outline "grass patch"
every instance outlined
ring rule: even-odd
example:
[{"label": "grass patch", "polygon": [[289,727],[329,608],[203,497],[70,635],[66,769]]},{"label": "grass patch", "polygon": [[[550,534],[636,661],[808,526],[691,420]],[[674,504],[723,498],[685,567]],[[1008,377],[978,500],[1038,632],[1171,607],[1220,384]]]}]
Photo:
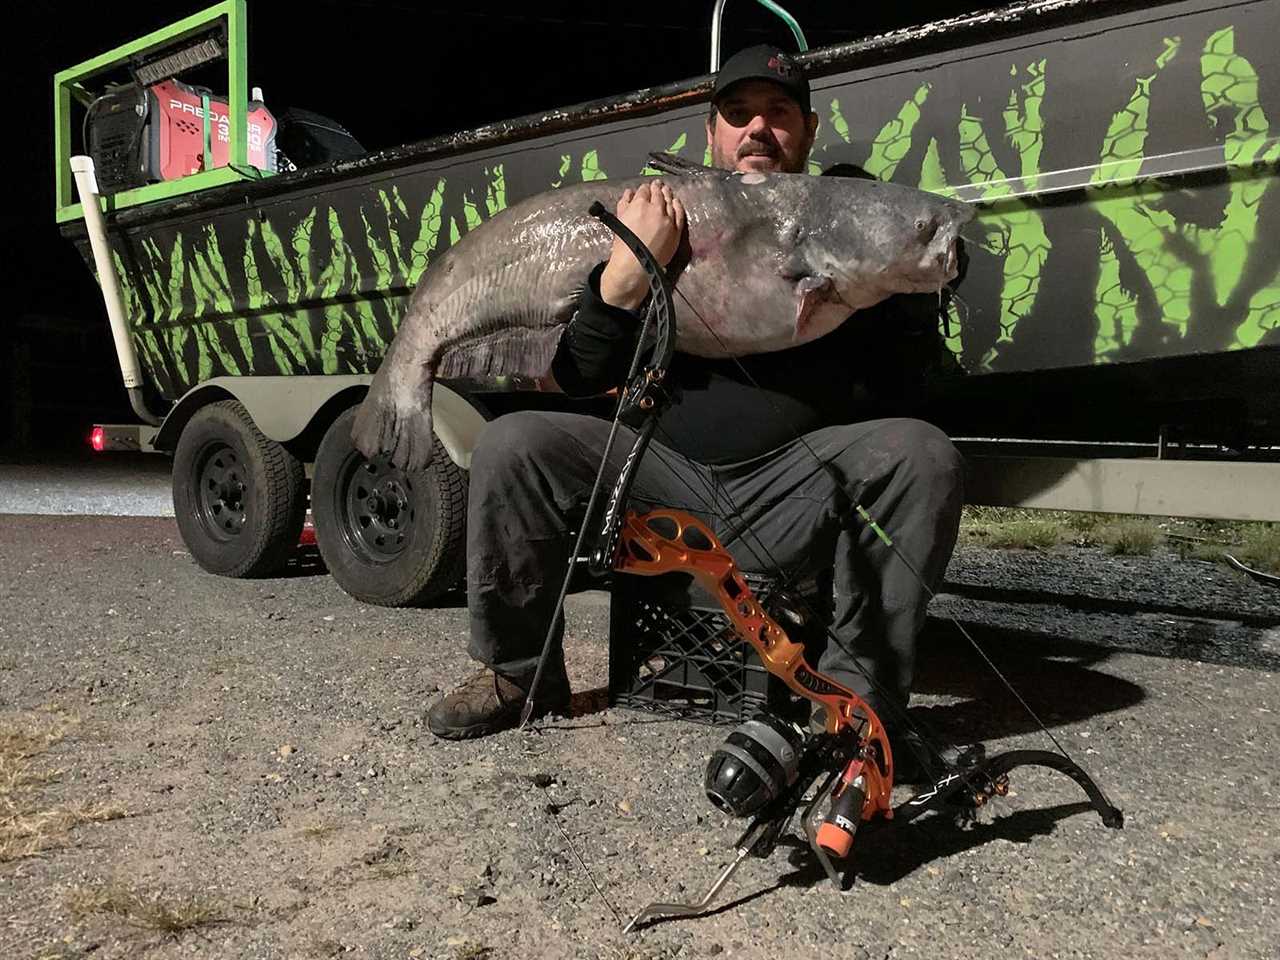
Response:
[{"label": "grass patch", "polygon": [[960,540],[963,544],[999,549],[1048,549],[1071,539],[1070,526],[1062,513],[985,507],[968,507],[963,511],[960,529]]},{"label": "grass patch", "polygon": [[321,840],[330,836],[335,833],[339,832],[340,828],[337,824],[329,823],[321,823],[305,826],[299,831],[300,835],[305,838],[315,840]]},{"label": "grass patch", "polygon": [[991,547],[1001,549],[1049,549],[1061,543],[1065,538],[1062,528],[1053,521],[1017,520],[990,526],[985,533],[986,544]]},{"label": "grass patch", "polygon": [[222,902],[197,895],[168,894],[162,891],[137,891],[119,884],[107,884],[93,887],[74,886],[68,891],[65,901],[67,909],[74,918],[81,919],[97,914],[114,916],[137,928],[176,935],[194,928],[231,921],[229,910]]},{"label": "grass patch", "polygon": [[1099,542],[1107,547],[1112,554],[1123,556],[1150,556],[1157,545],[1164,543],[1164,538],[1156,522],[1150,519],[1128,518],[1105,523],[1097,527],[1094,534]]},{"label": "grass patch", "polygon": [[1047,549],[1062,544],[1081,546],[1104,546],[1119,554],[1148,554],[1162,539],[1158,518],[1113,516],[1093,513],[971,506],[964,509],[961,524],[961,540],[972,545],[1002,548]]},{"label": "grass patch", "polygon": [[1170,547],[1181,560],[1196,560],[1208,562],[1223,562],[1223,554],[1230,549],[1226,544],[1202,538],[1186,538],[1178,537],[1170,540]]},{"label": "grass patch", "polygon": [[349,885],[362,882],[390,880],[410,875],[416,871],[416,867],[411,863],[383,862],[369,867],[367,871],[361,876],[351,878]]},{"label": "grass patch", "polygon": [[78,720],[68,715],[55,713],[47,716],[23,716],[7,719],[0,723],[0,760],[25,760],[42,753],[50,746],[62,740],[69,729],[77,724]]},{"label": "grass patch", "polygon": [[1239,549],[1231,552],[1240,561],[1250,567],[1272,574],[1280,574],[1280,523],[1279,524],[1254,525],[1244,532]]},{"label": "grass patch", "polygon": [[0,862],[29,857],[65,843],[65,836],[72,828],[86,823],[111,821],[127,816],[127,811],[118,804],[84,803],[47,810],[38,810],[21,813],[0,819]]},{"label": "grass patch", "polygon": [[1266,573],[1280,576],[1280,524],[1246,523],[1213,523],[1206,521],[1194,521],[1182,524],[1184,528],[1170,533],[1172,547],[1181,558],[1224,563],[1224,554],[1229,553],[1248,566]]},{"label": "grass patch", "polygon": [[49,805],[41,801],[40,788],[55,778],[59,772],[38,764],[38,758],[53,745],[59,742],[77,722],[75,718],[62,714],[0,719],[0,863],[29,857],[66,842],[65,836],[74,827],[84,823],[111,820],[126,816],[128,812],[118,804],[84,802],[68,805]]},{"label": "grass patch", "polygon": [[1157,548],[1166,545],[1181,558],[1223,563],[1223,554],[1229,552],[1247,566],[1280,576],[1280,523],[1235,522],[978,506],[965,506],[960,524],[960,544],[993,548],[1047,549],[1060,544],[1106,548],[1116,555],[1149,555]]}]

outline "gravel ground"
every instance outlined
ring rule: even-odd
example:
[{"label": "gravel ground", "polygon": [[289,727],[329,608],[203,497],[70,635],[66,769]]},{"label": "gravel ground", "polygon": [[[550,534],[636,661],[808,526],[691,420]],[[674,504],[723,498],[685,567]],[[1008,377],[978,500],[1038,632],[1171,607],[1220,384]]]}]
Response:
[{"label": "gravel ground", "polygon": [[103,456],[65,458],[62,462],[0,463],[0,514],[138,516],[173,517],[169,457],[152,454],[129,454],[114,452]]},{"label": "gravel ground", "polygon": [[[725,730],[604,707],[608,597],[592,592],[570,598],[568,646],[575,716],[545,724],[540,735],[510,733],[463,745],[434,740],[422,723],[427,705],[469,671],[462,606],[403,612],[357,605],[304,556],[288,577],[261,581],[220,580],[195,567],[168,519],[0,516],[0,721],[56,710],[79,720],[41,760],[60,772],[41,794],[45,803],[118,802],[131,816],[74,828],[63,847],[0,865],[0,957],[266,957],[613,958],[834,956],[844,958],[1015,956],[1045,957],[1276,958],[1280,931],[1274,880],[1280,865],[1280,778],[1273,763],[1279,730],[1280,595],[1204,562],[1116,558],[1072,547],[1044,553],[966,549],[956,556],[926,631],[916,717],[954,747],[981,739],[989,749],[1046,745],[946,618],[957,617],[1128,815],[1123,831],[1106,830],[1065,777],[1037,769],[1015,771],[1013,791],[966,829],[938,819],[860,836],[852,891],[842,896],[781,847],[768,861],[748,860],[713,914],[621,934],[619,921],[653,899],[697,899],[727,859],[741,825],[714,811],[702,794],[703,765]],[[76,914],[72,890],[117,884],[160,897],[194,896],[215,907],[224,921],[178,934],[152,932],[111,913]]]}]

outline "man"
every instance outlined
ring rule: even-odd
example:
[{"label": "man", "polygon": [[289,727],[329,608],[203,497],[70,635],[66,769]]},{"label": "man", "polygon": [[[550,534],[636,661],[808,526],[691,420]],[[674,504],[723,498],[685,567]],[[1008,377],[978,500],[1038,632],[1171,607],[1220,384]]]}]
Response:
[{"label": "man", "polygon": [[[933,589],[941,577],[955,542],[961,503],[961,460],[945,434],[918,419],[881,419],[919,399],[924,371],[944,350],[936,331],[936,300],[923,319],[886,304],[856,314],[834,332],[800,347],[733,360],[713,360],[677,353],[670,370],[684,397],[665,414],[632,485],[632,502],[686,510],[708,521],[743,569],[765,573],[778,566],[799,578],[832,571],[834,578],[834,637],[817,665],[887,714],[905,706],[911,686],[917,637],[929,596],[917,578],[850,509],[855,500],[869,509]],[[488,668],[434,705],[427,720],[433,733],[456,740],[515,727],[532,678],[610,424],[578,414],[530,411],[503,416],[487,426],[472,457],[468,525],[469,653]],[[718,74],[706,130],[714,166],[743,172],[803,172],[817,129],[807,82],[797,67],[777,49],[756,46],[729,59]],[[562,389],[575,397],[602,393],[624,380],[634,351],[647,284],[642,268],[621,242],[615,242],[610,258],[591,272],[579,311],[566,330],[551,371]],[[621,198],[617,214],[665,265],[675,254],[685,226],[683,206],[668,186],[657,180]],[[564,710],[570,694],[559,644],[536,695],[540,712]],[[616,448],[613,477],[631,444],[624,439]]]}]

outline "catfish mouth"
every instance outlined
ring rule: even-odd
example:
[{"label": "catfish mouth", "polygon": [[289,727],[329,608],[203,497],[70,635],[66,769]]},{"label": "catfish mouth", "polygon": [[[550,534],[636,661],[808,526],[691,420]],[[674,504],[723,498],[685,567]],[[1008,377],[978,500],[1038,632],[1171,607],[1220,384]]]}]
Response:
[{"label": "catfish mouth", "polygon": [[916,269],[907,274],[906,280],[914,286],[913,292],[930,292],[938,290],[958,275],[958,260],[957,233],[952,233],[941,243],[936,241],[930,244],[925,253],[915,265]]},{"label": "catfish mouth", "polygon": [[961,229],[975,217],[976,209],[966,204],[952,203],[945,212],[941,214],[939,228],[928,241],[923,253],[914,265],[915,269],[908,271],[908,281],[920,284],[914,292],[936,292],[956,278],[959,272],[959,254],[958,243]]}]

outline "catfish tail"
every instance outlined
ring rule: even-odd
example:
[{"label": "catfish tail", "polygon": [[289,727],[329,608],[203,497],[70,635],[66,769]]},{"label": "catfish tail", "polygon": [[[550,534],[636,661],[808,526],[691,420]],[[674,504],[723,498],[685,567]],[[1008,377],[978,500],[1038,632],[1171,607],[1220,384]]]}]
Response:
[{"label": "catfish tail", "polygon": [[388,453],[391,464],[408,472],[423,470],[430,462],[433,449],[433,439],[431,410],[433,377],[428,368],[422,366],[419,381],[412,385],[401,384],[399,389],[393,389],[389,377],[384,377],[381,368],[358,411],[352,427],[352,440],[358,451],[369,459]]}]

